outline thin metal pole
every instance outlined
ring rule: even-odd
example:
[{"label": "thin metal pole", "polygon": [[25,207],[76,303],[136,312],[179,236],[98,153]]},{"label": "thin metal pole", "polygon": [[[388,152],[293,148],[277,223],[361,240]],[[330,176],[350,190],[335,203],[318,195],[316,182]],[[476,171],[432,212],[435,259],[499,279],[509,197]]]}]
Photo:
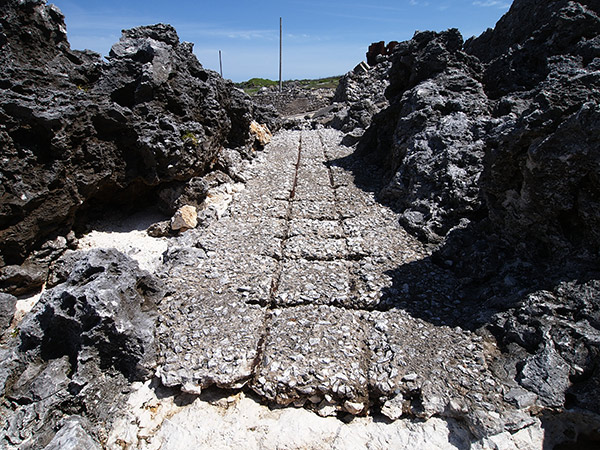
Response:
[{"label": "thin metal pole", "polygon": [[279,91],[282,92],[282,19],[280,16],[280,45],[279,66]]},{"label": "thin metal pole", "polygon": [[222,78],[223,76],[222,59],[221,51],[220,49],[219,52],[219,58],[220,70],[220,74]]}]

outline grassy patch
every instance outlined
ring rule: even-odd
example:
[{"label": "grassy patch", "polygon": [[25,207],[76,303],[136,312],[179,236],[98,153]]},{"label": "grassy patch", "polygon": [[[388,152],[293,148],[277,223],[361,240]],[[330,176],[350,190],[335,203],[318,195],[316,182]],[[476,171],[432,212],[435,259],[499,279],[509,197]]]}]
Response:
[{"label": "grassy patch", "polygon": [[341,76],[334,76],[336,77],[331,77],[319,79],[311,80],[298,80],[302,87],[309,89],[329,88],[334,89],[338,86]]},{"label": "grassy patch", "polygon": [[254,95],[259,90],[264,87],[278,86],[278,82],[272,80],[261,78],[252,78],[250,80],[236,84],[237,87],[243,89],[246,93],[250,95]]},{"label": "grassy patch", "polygon": [[[283,82],[284,87],[289,84],[299,84],[301,88],[309,90],[323,88],[335,89],[339,83],[341,76],[336,76],[319,79],[289,80]],[[243,89],[247,94],[252,95],[256,94],[263,87],[278,87],[278,81],[261,78],[252,78],[250,80],[236,84],[237,87]]]}]

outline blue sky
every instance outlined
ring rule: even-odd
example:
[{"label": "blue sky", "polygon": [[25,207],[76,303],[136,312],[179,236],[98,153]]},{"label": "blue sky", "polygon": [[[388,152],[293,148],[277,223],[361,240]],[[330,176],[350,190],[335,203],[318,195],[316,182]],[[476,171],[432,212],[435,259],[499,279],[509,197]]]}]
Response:
[{"label": "blue sky", "polygon": [[497,21],[509,8],[511,0],[382,0],[370,2],[356,0],[332,1],[304,0],[256,1],[120,0],[47,0],[58,6],[65,14],[69,40],[73,49],[90,49],[107,56],[112,45],[119,40],[121,29],[162,22],[172,24],[177,30],[181,40],[194,42],[194,52],[204,67],[215,70],[219,68],[218,51],[222,51],[224,77],[238,82],[254,77],[278,79],[279,37],[279,17],[283,17],[283,79],[314,78],[344,74],[365,58],[366,49],[371,42],[410,39],[416,30],[432,30],[439,31],[454,27],[459,29],[465,38],[479,34],[489,27],[493,27]]}]

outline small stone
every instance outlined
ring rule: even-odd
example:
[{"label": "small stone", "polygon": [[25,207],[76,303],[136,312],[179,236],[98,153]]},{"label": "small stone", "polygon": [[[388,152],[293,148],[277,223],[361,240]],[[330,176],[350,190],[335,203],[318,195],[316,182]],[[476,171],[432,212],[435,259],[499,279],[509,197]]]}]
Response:
[{"label": "small stone", "polygon": [[337,411],[337,409],[335,405],[326,401],[327,400],[323,400],[319,405],[316,411],[319,416],[324,417],[328,417],[336,415]]},{"label": "small stone", "polygon": [[346,401],[344,404],[344,409],[350,413],[350,414],[357,415],[361,413],[364,410],[365,406],[363,403],[359,402],[354,402]]},{"label": "small stone", "polygon": [[195,395],[200,395],[202,392],[202,388],[196,383],[191,382],[187,382],[183,384],[181,389],[182,391],[183,392]]},{"label": "small stone", "polygon": [[197,215],[197,211],[195,207],[189,205],[185,205],[180,208],[174,215],[171,220],[171,228],[175,231],[184,231],[195,228],[198,224]]},{"label": "small stone", "polygon": [[411,373],[403,376],[402,380],[408,382],[416,381],[416,380],[418,377],[419,376],[415,373]]},{"label": "small stone", "polygon": [[317,395],[314,395],[308,398],[308,399],[311,403],[316,404],[320,403],[322,399],[323,398]]},{"label": "small stone", "polygon": [[170,235],[171,231],[170,223],[167,221],[162,221],[153,224],[148,227],[147,232],[149,236],[157,238],[162,237],[166,237]]},{"label": "small stone", "polygon": [[381,409],[381,413],[385,416],[394,421],[400,419],[403,414],[403,405],[401,399],[401,395],[400,398],[395,397],[385,402]]}]

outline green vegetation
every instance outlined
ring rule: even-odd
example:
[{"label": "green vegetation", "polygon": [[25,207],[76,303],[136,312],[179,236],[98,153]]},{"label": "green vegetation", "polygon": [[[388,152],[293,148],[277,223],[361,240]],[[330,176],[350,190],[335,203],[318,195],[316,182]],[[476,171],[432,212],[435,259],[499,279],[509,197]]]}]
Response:
[{"label": "green vegetation", "polygon": [[259,90],[263,87],[278,86],[278,82],[272,80],[261,78],[252,78],[250,80],[236,84],[237,87],[242,89],[249,95],[254,95]]},{"label": "green vegetation", "polygon": [[[287,80],[283,82],[284,88],[286,85],[293,84],[298,85],[300,88],[309,90],[323,88],[335,89],[339,83],[340,76],[331,77],[319,79]],[[278,87],[278,81],[261,78],[252,78],[250,80],[236,84],[237,87],[243,89],[247,94],[252,95],[256,94],[263,87]]]},{"label": "green vegetation", "polygon": [[334,89],[338,86],[341,76],[336,76],[332,77],[325,78],[312,80],[297,80],[301,85],[303,87],[307,89],[311,89],[328,88]]},{"label": "green vegetation", "polygon": [[197,146],[199,142],[198,138],[193,132],[189,131],[185,131],[182,135],[181,138],[184,142],[189,140],[190,141],[196,146]]}]

